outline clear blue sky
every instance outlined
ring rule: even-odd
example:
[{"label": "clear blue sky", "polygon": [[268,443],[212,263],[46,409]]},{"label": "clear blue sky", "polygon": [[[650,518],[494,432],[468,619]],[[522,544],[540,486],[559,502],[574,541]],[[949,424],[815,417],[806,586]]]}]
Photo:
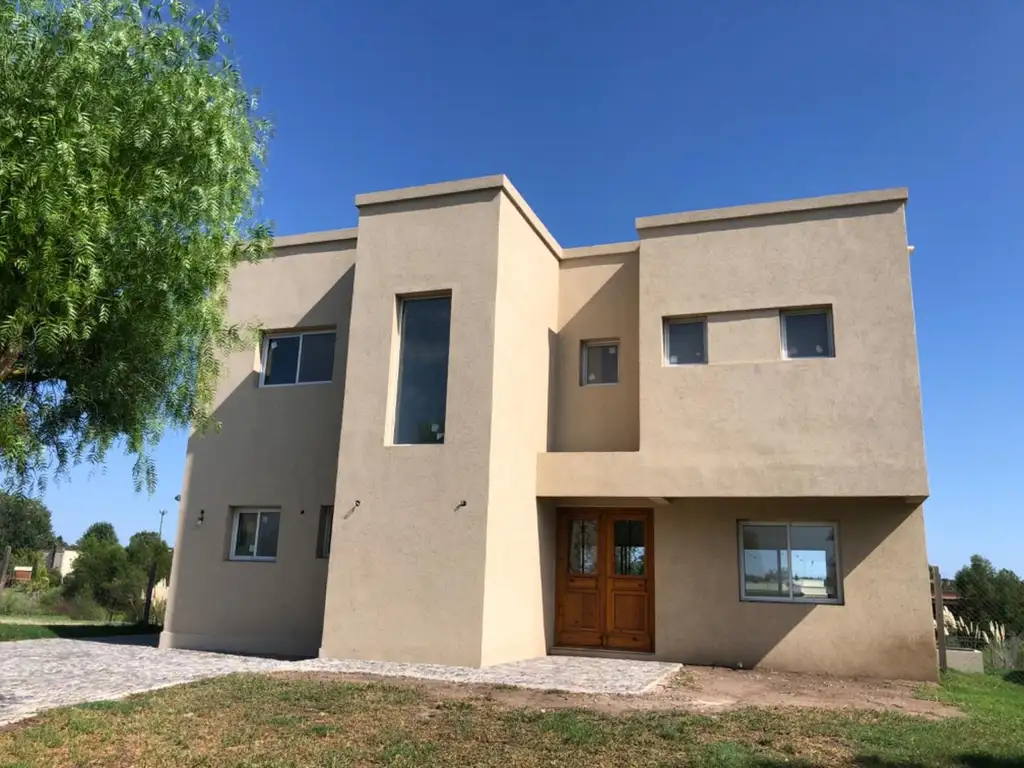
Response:
[{"label": "clear blue sky", "polygon": [[[634,216],[901,185],[911,188],[908,215],[924,402],[926,439],[932,496],[926,507],[930,558],[950,572],[976,551],[1024,575],[1024,506],[1016,486],[1024,457],[1024,336],[1021,322],[1024,126],[1024,5],[1014,0],[982,2],[665,2],[628,4],[607,2],[344,2],[234,0],[231,27],[245,80],[262,91],[262,107],[277,124],[265,181],[265,212],[281,234],[356,225],[355,193],[496,173],[507,173],[557,238],[568,246],[635,239]],[[58,531],[71,540],[95,519],[111,520],[123,539],[140,528],[155,528],[160,507],[172,509],[165,531],[173,534],[185,452],[184,436],[167,435],[157,454],[159,486],[154,498],[133,494],[127,459],[112,454],[104,475],[82,469],[46,494]]]}]

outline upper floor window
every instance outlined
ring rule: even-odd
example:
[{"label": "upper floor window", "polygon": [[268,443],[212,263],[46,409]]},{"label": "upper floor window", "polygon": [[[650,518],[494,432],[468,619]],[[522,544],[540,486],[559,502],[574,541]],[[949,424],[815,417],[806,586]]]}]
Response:
[{"label": "upper floor window", "polygon": [[707,326],[705,318],[689,318],[687,319],[666,319],[664,323],[664,336],[665,360],[667,365],[707,364]]},{"label": "upper floor window", "polygon": [[780,312],[783,350],[786,358],[835,357],[834,347],[831,308],[815,308],[812,309],[789,310]]},{"label": "upper floor window", "polygon": [[755,600],[797,602],[840,602],[839,570],[837,552],[837,525],[830,523],[779,523],[741,522],[740,527],[740,549],[741,595],[744,600]]},{"label": "upper floor window", "polygon": [[270,509],[237,508],[233,510],[232,525],[231,548],[229,554],[229,560],[250,560],[271,561],[276,560],[278,537],[280,525],[280,510]]},{"label": "upper floor window", "polygon": [[587,341],[582,343],[581,364],[581,386],[609,384],[617,384],[619,380],[619,342],[615,340]]},{"label": "upper floor window", "polygon": [[444,442],[450,337],[451,299],[450,295],[406,298],[399,303],[399,359],[394,438],[394,444],[438,444]]},{"label": "upper floor window", "polygon": [[316,332],[271,334],[266,335],[264,343],[261,385],[272,386],[327,382],[332,380],[336,334],[334,331],[314,331]]}]

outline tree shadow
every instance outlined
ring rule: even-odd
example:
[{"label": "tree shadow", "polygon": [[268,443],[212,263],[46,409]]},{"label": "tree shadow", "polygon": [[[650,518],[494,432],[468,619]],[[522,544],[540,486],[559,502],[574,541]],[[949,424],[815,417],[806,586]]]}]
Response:
[{"label": "tree shadow", "polygon": [[1004,675],[1003,679],[1007,682],[1019,685],[1024,685],[1024,670],[1013,670]]},{"label": "tree shadow", "polygon": [[[1024,757],[1018,758],[1010,758],[979,754],[964,754],[952,756],[953,764],[967,768],[1024,768]],[[858,756],[854,762],[860,768],[926,768],[926,764],[913,761],[890,760],[873,756]]]}]

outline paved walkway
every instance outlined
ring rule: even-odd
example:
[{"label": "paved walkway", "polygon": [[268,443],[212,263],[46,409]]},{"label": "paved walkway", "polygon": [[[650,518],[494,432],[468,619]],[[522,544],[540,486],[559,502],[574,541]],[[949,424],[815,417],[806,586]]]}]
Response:
[{"label": "paved walkway", "polygon": [[179,650],[163,650],[129,641],[49,639],[0,643],[0,725],[23,719],[45,709],[90,701],[116,699],[135,693],[238,672],[327,672],[384,675],[455,682],[498,684],[545,690],[559,690],[587,693],[640,694],[650,691],[679,668],[678,664],[640,661],[571,657],[546,657],[481,669],[421,664],[332,660],[281,661],[263,658]]}]

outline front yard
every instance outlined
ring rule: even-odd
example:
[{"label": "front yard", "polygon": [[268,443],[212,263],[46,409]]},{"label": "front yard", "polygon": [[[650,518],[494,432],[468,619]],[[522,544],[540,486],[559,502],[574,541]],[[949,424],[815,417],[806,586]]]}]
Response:
[{"label": "front yard", "polygon": [[938,718],[879,711],[795,707],[739,708],[715,714],[633,707],[617,711],[588,709],[594,700],[588,696],[533,692],[496,687],[346,681],[326,676],[235,675],[135,696],[123,701],[96,703],[54,711],[0,732],[0,766],[349,766],[603,766],[674,765],[713,766],[871,766],[875,768],[950,766],[1013,768],[1024,766],[1024,678],[949,674],[939,688],[930,688],[921,695],[960,707],[964,715]]},{"label": "front yard", "polygon": [[5,617],[0,617],[0,642],[54,638],[92,638],[122,635],[157,635],[161,627],[134,623],[109,623],[90,621],[77,621],[59,617]]}]

